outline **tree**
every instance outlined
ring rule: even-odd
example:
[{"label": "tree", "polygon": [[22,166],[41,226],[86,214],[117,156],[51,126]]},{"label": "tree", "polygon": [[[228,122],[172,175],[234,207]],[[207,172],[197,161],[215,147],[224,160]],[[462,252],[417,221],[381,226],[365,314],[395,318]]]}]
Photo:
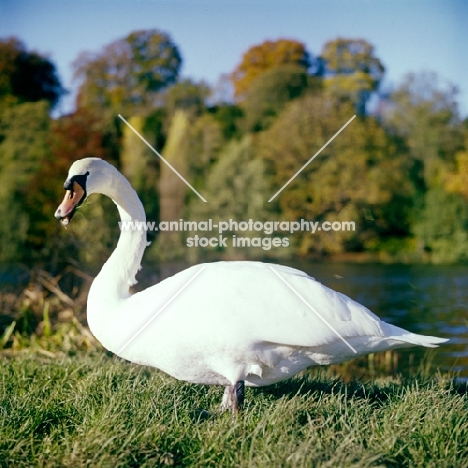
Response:
[{"label": "tree", "polygon": [[190,79],[185,79],[180,81],[179,81],[167,89],[164,98],[164,106],[169,116],[172,116],[177,109],[181,109],[194,115],[200,115],[205,111],[206,105],[206,100],[211,92],[209,86],[203,82],[197,83]]},{"label": "tree", "polygon": [[413,231],[420,248],[429,254],[431,261],[435,263],[464,261],[468,261],[468,203],[459,193],[447,193],[443,188],[431,188],[425,193],[423,207],[419,212],[413,227]]},{"label": "tree", "polygon": [[[122,135],[120,153],[121,172],[128,178],[131,183],[133,188],[137,191],[144,206],[148,219],[155,221],[159,219],[160,206],[158,194],[161,164],[159,159],[141,140],[135,132],[126,125],[122,125]],[[140,116],[133,116],[128,118],[129,123],[155,148],[161,151],[162,145],[160,143],[163,139],[161,134],[164,116],[158,109],[146,117]]]},{"label": "tree", "polygon": [[339,38],[328,42],[324,46],[321,55],[325,69],[325,77],[324,84],[326,89],[333,95],[342,100],[349,100],[355,105],[357,110],[361,115],[365,115],[365,106],[372,92],[377,90],[384,73],[384,67],[380,61],[374,54],[374,47],[366,41],[361,39],[345,39]]},{"label": "tree", "polygon": [[240,106],[234,104],[220,103],[209,108],[208,111],[220,126],[223,138],[227,141],[235,137],[240,135],[241,132],[240,123],[244,114]]},{"label": "tree", "polygon": [[466,260],[468,256],[468,238],[465,233],[468,221],[467,204],[461,195],[467,195],[465,189],[467,161],[465,152],[461,151],[463,140],[463,129],[459,117],[456,99],[457,88],[449,84],[442,85],[436,73],[425,72],[418,74],[408,74],[396,90],[391,93],[384,109],[382,121],[387,130],[406,145],[415,170],[410,175],[416,183],[412,206],[413,210],[411,228],[420,255],[428,255],[433,262]]},{"label": "tree", "polygon": [[[160,219],[163,221],[178,221],[183,215],[185,202],[188,190],[187,186],[171,168],[162,162],[160,172]],[[164,150],[164,158],[182,176],[186,176],[188,169],[188,160],[186,156],[190,144],[188,136],[190,131],[190,119],[186,112],[178,110],[173,117],[166,144]],[[172,259],[176,257],[180,254],[181,242],[181,234],[178,232],[163,232],[160,233],[158,240],[162,259]]]},{"label": "tree", "polygon": [[463,196],[468,200],[468,128],[465,132],[465,144],[464,149],[458,151],[455,155],[454,168],[445,174],[445,188],[448,192],[461,194]]},{"label": "tree", "polygon": [[35,52],[27,50],[24,44],[15,38],[11,38],[4,40],[0,40],[0,101],[13,103],[18,102],[37,102],[43,100],[47,100],[52,107],[56,104],[65,91],[62,87],[58,78],[56,69],[53,63],[45,57]]},{"label": "tree", "polygon": [[234,87],[235,96],[238,100],[242,100],[245,96],[245,94],[251,86],[255,78],[267,71],[282,65],[295,65],[307,72],[311,64],[309,55],[303,43],[293,40],[281,39],[277,41],[266,41],[261,44],[252,47],[244,54],[241,62],[230,76]]},{"label": "tree", "polygon": [[[117,216],[110,200],[106,196],[97,204],[92,199],[83,205],[75,217],[73,224],[67,233],[52,215],[64,195],[63,184],[71,164],[76,160],[88,157],[99,157],[115,164],[118,162],[118,135],[114,123],[106,121],[98,112],[87,109],[80,109],[74,113],[51,121],[50,129],[45,137],[49,154],[36,168],[29,181],[23,203],[24,210],[29,213],[31,221],[25,250],[30,258],[37,261],[48,261],[48,268],[56,271],[67,264],[79,261],[82,268],[101,266],[107,257],[111,246],[115,243],[117,231]],[[109,220],[107,213],[114,217]]]},{"label": "tree", "polygon": [[456,95],[457,91],[455,87],[449,84],[444,87],[440,85],[440,80],[436,74],[427,72],[419,74],[408,74],[400,85],[390,96],[390,101],[383,115],[384,124],[389,131],[403,138],[410,149],[412,158],[419,162],[421,167],[421,172],[420,176],[424,183],[425,188],[434,187],[441,184],[441,176],[445,171],[445,164],[452,161],[457,150],[462,147],[463,139],[463,134],[457,107]]},{"label": "tree", "polygon": [[214,165],[206,180],[206,193],[208,204],[196,203],[197,207],[196,212],[203,216],[214,216],[218,219],[225,220],[231,218],[239,220],[251,218],[259,219],[263,218],[263,206],[266,193],[263,178],[262,162],[254,157],[255,149],[251,135],[247,135],[239,141],[234,141],[226,145],[219,157],[219,161]]},{"label": "tree", "polygon": [[[411,180],[406,176],[411,169],[411,163],[404,153],[400,153],[375,119],[367,117],[356,119],[301,172],[294,180],[271,204],[271,209],[281,213],[282,219],[294,221],[302,219],[317,221],[355,221],[356,231],[335,231],[297,234],[296,238],[299,253],[338,253],[348,250],[358,250],[375,247],[380,238],[400,237],[408,234],[410,211],[407,207],[413,191]],[[256,157],[263,158],[265,165],[265,176],[269,182],[272,195],[280,188],[343,126],[353,112],[351,103],[335,106],[324,96],[305,95],[290,104],[267,131],[261,133],[256,151]]]},{"label": "tree", "polygon": [[94,54],[90,53],[81,54],[75,63],[75,77],[81,80],[78,98],[78,106],[96,105],[114,109],[119,108],[134,109],[152,105],[158,92],[176,81],[182,61],[177,47],[166,33],[156,30],[142,30],[133,32],[126,37],[107,45],[102,52]]},{"label": "tree", "polygon": [[253,81],[242,104],[245,114],[245,119],[244,124],[247,131],[256,131],[266,129],[272,122],[283,108],[285,104],[298,97],[309,87],[313,78],[308,75],[305,69],[296,65],[283,65],[271,69],[256,77]]},{"label": "tree", "polygon": [[49,104],[44,101],[34,103],[24,103],[4,108],[0,114],[0,217],[3,221],[0,225],[0,243],[2,247],[0,253],[0,262],[17,262],[22,261],[29,262],[34,253],[27,248],[38,214],[33,210],[28,210],[28,198],[35,196],[31,183],[44,162],[50,158],[48,140],[50,120],[49,115]]},{"label": "tree", "polygon": [[[262,221],[265,215],[264,204],[268,192],[263,175],[263,164],[261,160],[255,157],[255,148],[252,135],[245,135],[242,139],[230,141],[222,150],[219,156],[219,160],[213,165],[206,179],[203,193],[206,197],[208,203],[202,203],[193,196],[189,208],[188,219],[205,221],[211,218],[215,224],[220,221],[226,221],[232,219],[239,222],[251,219]],[[233,247],[230,238],[224,251],[230,255],[238,256],[246,254]],[[188,251],[192,261],[198,261],[203,252],[192,249]],[[263,233],[244,231],[241,237],[263,237]],[[267,253],[260,247],[252,253],[258,256]],[[229,237],[239,232],[230,232],[224,234]]]}]

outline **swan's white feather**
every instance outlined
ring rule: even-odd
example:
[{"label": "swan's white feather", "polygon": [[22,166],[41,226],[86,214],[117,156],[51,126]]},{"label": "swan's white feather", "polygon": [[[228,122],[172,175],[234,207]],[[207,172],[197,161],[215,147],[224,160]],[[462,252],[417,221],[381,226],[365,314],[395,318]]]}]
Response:
[{"label": "swan's white feather", "polygon": [[[110,329],[108,348],[117,353],[145,324],[149,323],[121,353],[122,357],[141,364],[153,365],[180,379],[199,383],[227,385],[238,380],[245,380],[248,385],[267,385],[284,379],[311,365],[338,363],[371,352],[414,344],[431,345],[437,343],[437,339],[422,341],[415,335],[385,323],[363,306],[347,297],[324,286],[303,272],[291,268],[254,262],[221,262],[192,267],[148,289],[129,298],[115,323],[119,325],[118,333]],[[291,291],[271,269],[272,266],[296,292]],[[175,295],[203,268],[179,296]],[[307,306],[297,295],[298,293],[314,310]],[[162,307],[175,296],[169,306]],[[356,353],[342,340],[340,336],[354,349]]]},{"label": "swan's white feather", "polygon": [[[144,231],[122,232],[116,249],[93,283],[88,300],[88,320],[91,330],[107,349],[131,361],[156,367],[179,379],[197,383],[230,385],[243,379],[247,385],[262,386],[283,380],[310,366],[337,363],[371,352],[415,345],[434,347],[448,340],[417,335],[384,322],[366,308],[348,297],[324,286],[303,272],[290,267],[253,262],[222,262],[194,266],[142,292],[130,296],[127,284],[133,284],[147,242]],[[69,176],[88,173],[88,193],[104,193],[115,201],[123,221],[145,221],[144,210],[138,197],[126,179],[113,167],[101,160],[92,158],[76,162],[70,170]]]}]

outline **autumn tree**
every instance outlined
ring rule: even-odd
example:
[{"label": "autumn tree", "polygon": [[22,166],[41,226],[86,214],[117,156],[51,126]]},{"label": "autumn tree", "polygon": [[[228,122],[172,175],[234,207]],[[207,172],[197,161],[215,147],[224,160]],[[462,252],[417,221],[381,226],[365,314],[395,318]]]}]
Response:
[{"label": "autumn tree", "polygon": [[414,179],[416,190],[413,197],[412,230],[418,253],[422,256],[429,256],[432,261],[453,261],[467,258],[468,244],[464,233],[468,224],[466,201],[462,198],[461,182],[465,177],[462,173],[466,167],[462,149],[463,139],[463,131],[458,112],[456,96],[457,89],[448,83],[443,84],[435,73],[426,72],[417,74],[412,73],[407,75],[402,82],[390,95],[382,114],[384,124],[389,133],[400,139],[407,147],[415,170],[408,175]]},{"label": "autumn tree", "polygon": [[94,198],[82,205],[67,233],[52,215],[64,195],[63,184],[71,164],[76,160],[88,157],[99,157],[118,165],[118,137],[117,130],[113,122],[106,121],[100,114],[89,109],[80,109],[74,113],[52,120],[46,138],[49,155],[36,169],[30,178],[26,195],[23,202],[24,209],[28,212],[31,223],[28,233],[27,246],[28,255],[37,261],[48,262],[48,269],[56,271],[66,264],[80,262],[80,268],[84,269],[101,264],[107,258],[110,246],[115,242],[118,228],[112,201],[105,197],[97,203]]},{"label": "autumn tree", "polygon": [[194,115],[201,115],[206,109],[206,101],[209,96],[211,91],[208,85],[202,82],[198,83],[190,79],[184,79],[179,81],[167,89],[163,98],[164,106],[169,116],[172,116],[177,109],[183,110]]},{"label": "autumn tree", "polygon": [[321,56],[324,66],[324,83],[326,90],[339,100],[348,100],[354,104],[361,115],[365,115],[365,106],[372,92],[377,91],[385,70],[379,58],[375,56],[373,45],[362,39],[345,39],[339,38],[326,43],[322,50]]},{"label": "autumn tree", "polygon": [[432,184],[426,192],[420,196],[421,200],[419,209],[416,214],[413,230],[419,249],[426,256],[430,256],[431,262],[455,262],[468,260],[468,131],[464,129],[465,147],[456,152],[453,161],[445,161],[445,168],[440,176],[439,184]]},{"label": "autumn tree", "polygon": [[96,105],[104,108],[121,109],[125,108],[132,110],[153,105],[158,92],[176,81],[182,61],[178,48],[167,34],[158,30],[142,30],[133,32],[126,37],[118,40],[108,45],[99,53],[82,53],[75,62],[75,77],[81,81],[78,97],[78,106]]},{"label": "autumn tree", "polygon": [[267,71],[282,65],[294,65],[301,68],[302,70],[307,71],[311,64],[310,56],[303,43],[293,40],[285,39],[281,39],[276,41],[266,41],[261,44],[252,47],[244,54],[240,63],[231,75],[231,79],[233,84],[236,99],[242,100],[256,78]]},{"label": "autumn tree", "polygon": [[454,164],[452,168],[448,170],[444,177],[444,187],[448,192],[461,194],[468,202],[468,129],[465,129],[464,134],[464,148],[456,152],[454,160]]},{"label": "autumn tree", "polygon": [[452,84],[441,84],[440,78],[434,73],[425,72],[418,74],[410,73],[405,77],[400,85],[390,94],[388,106],[383,115],[384,124],[389,131],[403,138],[410,149],[412,158],[419,162],[421,167],[420,174],[426,188],[434,187],[441,184],[441,176],[445,171],[444,167],[447,161],[453,161],[454,154],[462,147],[463,139],[456,98],[457,90]]},{"label": "autumn tree", "polygon": [[[404,154],[398,154],[397,149],[374,118],[357,118],[300,173],[293,181],[271,204],[271,209],[280,212],[284,220],[298,221],[302,218],[317,221],[354,221],[356,231],[336,231],[299,234],[295,237],[299,253],[339,253],[347,250],[376,249],[380,239],[406,236],[409,231],[409,211],[407,207],[413,188],[406,174],[411,171],[410,163]],[[265,175],[271,188],[271,196],[289,180],[349,119],[353,112],[351,103],[333,107],[323,95],[307,95],[291,103],[268,130],[260,135],[255,155],[265,161]]]},{"label": "autumn tree", "polygon": [[[256,77],[247,92],[244,100],[242,104],[245,114],[244,126],[247,131],[258,130],[264,130],[270,125],[287,103],[298,97],[307,89],[312,86],[313,77],[310,77],[305,69],[296,65],[282,65],[271,69]],[[319,87],[317,82],[314,87]]]},{"label": "autumn tree", "polygon": [[43,100],[48,101],[52,107],[57,103],[59,99],[65,92],[60,83],[55,66],[49,59],[33,51],[28,51],[23,43],[15,38],[8,38],[10,39],[0,40],[0,102],[9,103],[36,102]]},{"label": "autumn tree", "polygon": [[[166,144],[164,150],[164,158],[172,167],[171,169],[166,163],[161,163],[159,190],[160,188],[160,219],[164,221],[177,221],[183,216],[185,200],[189,189],[174,171],[173,168],[186,179],[187,175],[189,162],[186,156],[190,144],[188,136],[190,131],[190,119],[187,113],[179,109],[173,117]],[[158,241],[162,259],[171,260],[180,253],[181,243],[181,233],[164,231],[159,234]]]},{"label": "autumn tree", "polygon": [[[251,219],[264,220],[265,214],[264,205],[268,191],[263,175],[263,163],[259,158],[255,158],[255,147],[252,135],[246,135],[239,140],[232,140],[221,150],[218,161],[215,162],[205,180],[203,191],[208,203],[201,203],[193,196],[189,208],[188,218],[195,220],[213,219],[215,223],[221,220],[225,221],[231,219],[239,221]],[[238,256],[247,254],[233,247],[230,238],[225,249],[216,249],[218,251],[223,250],[225,254]],[[198,261],[204,253],[191,248],[189,255],[192,261]],[[261,248],[249,250],[249,256],[262,256],[267,252]],[[262,237],[263,233],[244,231],[242,237]],[[226,236],[230,237],[238,232],[225,232]]]}]

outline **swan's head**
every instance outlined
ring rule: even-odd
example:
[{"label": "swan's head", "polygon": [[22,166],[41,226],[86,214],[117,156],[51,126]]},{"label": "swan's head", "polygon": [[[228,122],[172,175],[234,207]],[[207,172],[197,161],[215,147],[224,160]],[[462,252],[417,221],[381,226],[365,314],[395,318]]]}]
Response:
[{"label": "swan's head", "polygon": [[99,158],[85,158],[74,162],[70,168],[67,179],[64,184],[64,188],[66,191],[64,199],[55,212],[55,217],[60,220],[63,225],[67,225],[71,220],[79,206],[83,203],[87,196],[93,193],[102,193],[108,185],[112,183],[112,176],[116,169],[108,163]]}]

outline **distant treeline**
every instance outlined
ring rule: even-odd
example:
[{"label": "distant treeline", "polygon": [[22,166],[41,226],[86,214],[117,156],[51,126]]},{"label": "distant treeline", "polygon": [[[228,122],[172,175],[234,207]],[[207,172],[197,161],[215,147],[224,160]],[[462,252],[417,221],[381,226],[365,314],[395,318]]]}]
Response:
[{"label": "distant treeline", "polygon": [[[318,55],[311,54],[301,42],[285,39],[264,42],[248,49],[232,72],[220,78],[215,86],[180,76],[181,54],[169,35],[156,29],[134,32],[96,52],[80,54],[74,64],[79,89],[74,113],[53,119],[50,113],[65,93],[52,62],[13,37],[0,42],[0,262],[39,265],[55,273],[69,263],[93,270],[106,258],[119,233],[117,213],[110,200],[92,198],[80,209],[67,233],[52,216],[63,195],[63,185],[70,163],[83,157],[101,157],[116,165],[129,179],[143,200],[149,221],[268,221],[354,222],[355,230],[327,230],[265,233],[253,231],[224,233],[229,239],[238,234],[252,239],[249,249],[235,247],[231,241],[204,248],[187,248],[187,238],[196,235],[216,238],[218,233],[150,232],[149,257],[163,260],[217,258],[364,256],[379,260],[449,262],[468,261],[468,122],[459,116],[456,88],[430,72],[408,75],[392,90],[380,89],[385,70],[372,45],[362,39],[337,39],[327,42]],[[207,199],[206,204],[192,191],[117,116],[122,115]],[[271,197],[356,113],[357,117],[270,203]],[[288,238],[287,242],[271,242],[275,238]]]}]

